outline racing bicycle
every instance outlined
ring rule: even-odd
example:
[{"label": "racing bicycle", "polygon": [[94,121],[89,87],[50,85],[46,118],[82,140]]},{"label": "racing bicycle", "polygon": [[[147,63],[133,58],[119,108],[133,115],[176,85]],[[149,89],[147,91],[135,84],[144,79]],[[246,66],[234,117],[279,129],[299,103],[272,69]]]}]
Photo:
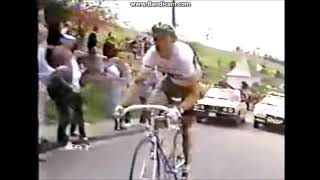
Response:
[{"label": "racing bicycle", "polygon": [[[181,170],[185,162],[182,149],[182,136],[180,128],[182,124],[179,122],[175,124],[171,123],[171,119],[165,115],[168,111],[168,107],[160,105],[133,105],[124,109],[120,116],[123,117],[127,113],[134,110],[147,110],[151,112],[150,122],[145,124],[146,130],[145,137],[141,140],[139,142],[135,149],[131,165],[130,171],[129,180],[160,179],[169,179],[180,180],[182,172]],[[167,144],[166,143],[165,139],[160,138],[161,134],[169,134],[174,133],[171,151],[168,147],[163,144]],[[159,123],[164,124],[165,128],[160,129],[156,127],[158,127]],[[170,146],[170,143],[167,145]]]}]

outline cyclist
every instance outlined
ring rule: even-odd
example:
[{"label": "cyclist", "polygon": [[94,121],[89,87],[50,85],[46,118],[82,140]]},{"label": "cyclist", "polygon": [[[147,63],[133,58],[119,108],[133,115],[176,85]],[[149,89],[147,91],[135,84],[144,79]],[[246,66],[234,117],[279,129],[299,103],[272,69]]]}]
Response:
[{"label": "cyclist", "polygon": [[[154,39],[155,45],[150,48],[143,57],[142,62],[143,66],[142,70],[136,79],[136,81],[141,81],[145,80],[152,70],[156,67],[158,71],[163,73],[167,76],[161,80],[157,86],[152,92],[146,103],[149,104],[167,105],[171,103],[172,97],[182,98],[182,102],[176,107],[171,108],[168,115],[173,120],[177,120],[182,116],[182,123],[183,151],[185,158],[185,165],[182,174],[183,178],[188,178],[190,173],[190,128],[195,118],[191,111],[194,104],[200,97],[202,88],[199,82],[202,75],[202,71],[198,61],[198,58],[191,47],[185,43],[178,41],[174,28],[167,24],[157,23],[152,28],[152,34]],[[124,109],[122,108],[129,106],[129,102],[125,100],[136,95],[131,93],[130,88],[134,86],[130,86],[127,94],[121,106],[116,107],[116,112],[119,113]],[[150,117],[150,114],[145,112],[146,116],[144,117]]]}]

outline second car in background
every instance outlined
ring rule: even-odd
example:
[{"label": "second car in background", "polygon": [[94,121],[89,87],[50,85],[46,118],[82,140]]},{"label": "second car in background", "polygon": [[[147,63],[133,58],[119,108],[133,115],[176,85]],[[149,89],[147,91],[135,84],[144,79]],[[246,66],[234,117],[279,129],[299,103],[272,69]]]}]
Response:
[{"label": "second car in background", "polygon": [[254,109],[254,128],[258,128],[260,124],[267,125],[272,125],[279,126],[284,128],[285,124],[284,105],[284,93],[270,92],[262,99],[262,101],[257,104],[256,105]]},{"label": "second car in background", "polygon": [[225,88],[210,88],[202,99],[198,100],[194,107],[194,111],[197,114],[198,122],[206,120],[209,120],[213,118],[228,119],[232,120],[238,125],[245,122],[246,115],[247,111],[247,107],[245,102],[241,98],[240,90],[229,89]]}]

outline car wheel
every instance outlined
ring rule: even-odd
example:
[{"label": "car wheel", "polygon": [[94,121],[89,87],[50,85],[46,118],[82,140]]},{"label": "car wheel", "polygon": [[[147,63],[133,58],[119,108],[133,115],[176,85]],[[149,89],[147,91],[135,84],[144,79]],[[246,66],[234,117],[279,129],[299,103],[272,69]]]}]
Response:
[{"label": "car wheel", "polygon": [[235,122],[236,126],[237,126],[241,125],[243,121],[241,117],[239,115],[237,118],[236,116]]},{"label": "car wheel", "polygon": [[244,124],[246,122],[245,118],[240,121]]},{"label": "car wheel", "polygon": [[254,125],[253,123],[254,128],[259,128],[259,122],[255,121],[254,120]]},{"label": "car wheel", "polygon": [[239,118],[238,117],[235,121],[235,125],[238,126],[241,124],[241,119]]},{"label": "car wheel", "polygon": [[239,110],[238,117],[236,117],[235,122],[237,126],[241,125],[241,124],[245,123],[245,115],[243,115]]},{"label": "car wheel", "polygon": [[203,123],[207,121],[207,119],[202,117],[197,117],[197,122],[199,123]]}]

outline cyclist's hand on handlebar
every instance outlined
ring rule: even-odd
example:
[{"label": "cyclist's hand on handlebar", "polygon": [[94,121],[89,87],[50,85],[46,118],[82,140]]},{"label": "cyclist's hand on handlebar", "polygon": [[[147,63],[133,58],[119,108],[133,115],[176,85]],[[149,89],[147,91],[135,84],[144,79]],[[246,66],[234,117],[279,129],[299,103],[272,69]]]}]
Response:
[{"label": "cyclist's hand on handlebar", "polygon": [[116,107],[114,113],[114,115],[118,116],[122,115],[124,108],[123,106],[119,105],[117,106]]},{"label": "cyclist's hand on handlebar", "polygon": [[181,117],[181,113],[177,107],[173,107],[172,109],[171,107],[166,115],[173,121],[179,121],[177,120]]}]

